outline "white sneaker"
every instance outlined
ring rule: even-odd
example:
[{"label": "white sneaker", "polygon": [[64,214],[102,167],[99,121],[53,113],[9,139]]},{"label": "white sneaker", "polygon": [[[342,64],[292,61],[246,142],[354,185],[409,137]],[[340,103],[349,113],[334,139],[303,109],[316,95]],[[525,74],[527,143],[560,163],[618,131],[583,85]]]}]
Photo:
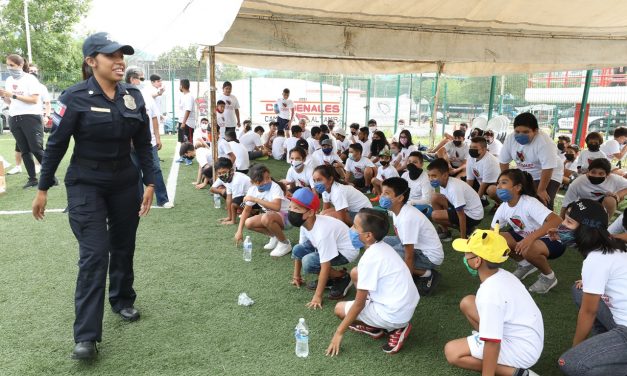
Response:
[{"label": "white sneaker", "polygon": [[20,166],[16,166],[7,172],[7,175],[13,175],[18,174],[22,172],[22,167]]},{"label": "white sneaker", "polygon": [[285,256],[286,255],[290,253],[292,249],[290,241],[288,239],[287,243],[279,242],[278,243],[276,247],[270,254],[270,256],[277,257]]},{"label": "white sneaker", "polygon": [[173,208],[174,206],[174,204],[168,201],[169,202],[164,203],[161,207],[167,209]]},{"label": "white sneaker", "polygon": [[272,250],[276,248],[278,243],[278,239],[277,238],[273,236],[272,238],[271,236],[268,243],[264,245],[263,249],[268,250]]},{"label": "white sneaker", "polygon": [[35,164],[35,170],[36,174],[39,174],[41,170],[41,165],[37,164],[36,166]]}]

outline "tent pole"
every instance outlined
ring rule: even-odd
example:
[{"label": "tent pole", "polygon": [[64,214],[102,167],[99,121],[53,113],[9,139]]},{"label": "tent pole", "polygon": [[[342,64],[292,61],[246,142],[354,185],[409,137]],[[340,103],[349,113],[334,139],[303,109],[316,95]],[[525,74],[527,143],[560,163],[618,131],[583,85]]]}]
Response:
[{"label": "tent pole", "polygon": [[443,62],[437,62],[438,70],[436,74],[435,83],[435,92],[433,104],[431,122],[430,142],[430,146],[432,149],[435,145],[435,137],[437,122],[437,110],[439,90],[439,79],[441,74],[443,70],[444,64]]},{"label": "tent pole", "polygon": [[363,126],[367,126],[370,115],[370,103],[371,91],[370,93],[371,87],[371,78],[367,79],[367,98],[365,116],[366,116],[365,121]]},{"label": "tent pole", "polygon": [[[201,73],[201,68],[202,60],[198,60],[197,73],[197,92],[195,97],[198,102],[200,89],[201,76],[200,71]],[[195,113],[196,117],[194,118],[199,119],[200,117],[200,110],[198,105],[196,105],[195,108]]]},{"label": "tent pole", "polygon": [[500,94],[499,111],[499,115],[503,115],[503,100],[504,94],[505,80],[505,76],[501,76]]},{"label": "tent pole", "polygon": [[343,77],[342,80],[342,120],[341,125],[343,129],[346,129],[346,125],[345,110],[346,105],[347,81],[346,77]]},{"label": "tent pole", "polygon": [[324,122],[323,121],[323,87],[322,76],[321,74],[319,78],[320,94],[320,124],[321,126]]},{"label": "tent pole", "polygon": [[422,90],[422,73],[420,73],[419,84],[418,107],[417,111],[418,125],[421,125],[421,118]]},{"label": "tent pole", "polygon": [[211,127],[211,142],[212,156],[214,162],[212,166],[214,180],[216,176],[215,166],[218,158],[218,136],[219,138],[216,110],[216,98],[215,55],[215,46],[209,46],[207,51],[209,56],[207,60],[209,65],[208,67],[210,75],[209,76],[210,103]]},{"label": "tent pole", "polygon": [[[446,125],[448,125],[447,116],[447,96],[448,82],[444,82],[444,91],[442,101],[443,114],[442,127],[441,137],[444,137]],[[437,122],[437,118],[436,116],[436,120]]]},{"label": "tent pole", "polygon": [[584,121],[584,115],[586,111],[587,104],[589,91],[592,79],[592,75],[593,71],[591,70],[587,70],[586,75],[581,105],[579,111],[579,115],[576,134],[575,140],[575,144],[579,146],[582,133],[582,129]]},{"label": "tent pole", "polygon": [[252,117],[253,113],[252,108],[252,76],[249,76],[249,120],[251,120],[251,125],[252,123]]},{"label": "tent pole", "polygon": [[394,134],[395,134],[397,130],[399,106],[400,86],[401,76],[397,74],[396,96],[395,111],[394,130]]},{"label": "tent pole", "polygon": [[174,123],[174,127],[176,130],[176,124],[175,103],[175,93],[174,78],[172,74],[171,65],[171,61],[169,58],[168,62],[169,70],[169,77],[171,84],[171,97],[172,115],[172,119]]},{"label": "tent pole", "polygon": [[492,113],[494,105],[494,97],[496,90],[496,76],[492,76],[491,78],[491,82],[489,98],[488,115],[488,122],[492,117]]},{"label": "tent pole", "polygon": [[410,81],[409,98],[410,100],[409,113],[407,121],[407,125],[411,126],[411,110],[413,102],[413,74],[410,74]]}]

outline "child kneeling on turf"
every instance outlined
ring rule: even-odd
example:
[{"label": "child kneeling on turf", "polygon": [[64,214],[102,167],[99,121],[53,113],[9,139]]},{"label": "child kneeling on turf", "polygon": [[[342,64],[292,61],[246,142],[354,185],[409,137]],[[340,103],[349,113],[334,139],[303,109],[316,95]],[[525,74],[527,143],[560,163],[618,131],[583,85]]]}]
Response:
[{"label": "child kneeling on turf", "polygon": [[537,362],[543,349],[544,332],[541,312],[525,287],[512,273],[500,268],[507,259],[510,251],[506,239],[499,234],[499,227],[497,224],[493,230],[477,230],[467,239],[458,239],[453,242],[453,248],[459,252],[464,252],[463,261],[471,276],[478,276],[481,283],[476,295],[469,295],[463,298],[459,307],[475,331],[471,336],[454,340],[447,343],[444,350],[448,362],[453,365],[465,369],[481,372],[485,375],[508,375],[519,376],[536,375],[528,369]]},{"label": "child kneeling on turf", "polygon": [[[226,197],[226,203],[227,217],[220,220],[221,224],[235,224],[238,211],[246,194],[252,185],[250,178],[246,175],[240,172],[234,171],[232,161],[228,158],[223,157],[218,159],[215,167],[217,176],[216,181],[214,185],[218,184],[224,188],[224,193]],[[215,194],[222,194],[221,188],[212,186],[210,191]]]},{"label": "child kneeling on turf", "polygon": [[346,265],[358,257],[360,251],[351,244],[348,225],[336,218],[316,214],[320,204],[319,196],[308,188],[300,188],[293,193],[288,213],[288,219],[293,226],[300,227],[300,237],[299,244],[293,247],[292,254],[294,261],[294,271],[292,283],[298,287],[303,283],[301,276],[301,268],[305,273],[318,274],[318,280],[308,283],[307,288],[316,292],[307,306],[314,309],[322,307],[323,293],[328,285],[331,289],[328,298],[334,300],[344,298],[352,283],[346,269],[340,270],[333,269],[332,266]]},{"label": "child kneeling on turf", "polygon": [[386,213],[376,209],[364,209],[359,211],[355,219],[353,227],[350,231],[351,240],[355,248],[365,247],[366,249],[358,264],[350,273],[351,278],[357,289],[354,301],[337,303],[335,313],[342,321],[338,327],[326,351],[326,355],[338,355],[343,336],[347,329],[365,334],[375,339],[381,338],[387,330],[389,334],[388,342],[382,347],[385,353],[395,353],[400,350],[411,329],[410,321],[420,298],[409,269],[392,247],[382,241],[389,231],[389,217]]},{"label": "child kneeling on turf", "polygon": [[[252,184],[243,200],[245,205],[240,220],[237,232],[235,234],[234,239],[237,245],[243,240],[243,230],[244,224],[248,230],[261,233],[270,236],[269,242],[263,247],[264,249],[273,251],[269,254],[274,257],[281,257],[291,252],[291,245],[284,233],[284,230],[289,224],[287,220],[287,210],[289,205],[289,201],[285,199],[285,192],[282,186],[273,180],[267,167],[261,164],[255,164],[250,168],[249,175]],[[264,214],[250,216],[254,205],[259,205]]]},{"label": "child kneeling on turf", "polygon": [[382,181],[382,193],[379,203],[382,208],[391,211],[393,216],[393,222],[396,236],[386,236],[383,241],[391,246],[404,260],[415,279],[419,291],[422,296],[431,294],[439,281],[440,273],[435,269],[443,263],[444,255],[443,248],[435,228],[425,215],[416,208],[407,203],[409,196],[410,189],[407,181],[399,177],[394,177]]}]

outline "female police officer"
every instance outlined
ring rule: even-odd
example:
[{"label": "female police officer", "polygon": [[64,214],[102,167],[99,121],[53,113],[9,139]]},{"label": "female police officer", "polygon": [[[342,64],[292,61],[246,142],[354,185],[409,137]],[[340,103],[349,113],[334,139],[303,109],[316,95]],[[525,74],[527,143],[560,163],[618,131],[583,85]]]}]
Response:
[{"label": "female police officer", "polygon": [[[54,173],[67,150],[71,135],[75,142],[73,153],[65,178],[70,226],[79,243],[79,270],[75,295],[74,349],[72,355],[73,359],[87,359],[95,357],[97,352],[96,343],[101,341],[106,275],[109,268],[109,301],[114,311],[127,321],[136,321],[140,315],[133,307],[136,296],[133,286],[133,257],[139,217],[147,214],[151,206],[153,194],[153,173],[149,123],[141,93],[135,87],[121,83],[125,72],[124,54],[129,55],[134,53],[133,47],[112,41],[106,33],[98,33],[88,37],[83,44],[83,75],[86,80],[65,90],[60,97],[61,109],[55,112],[53,120],[59,128],[49,137],[43,160],[38,193],[33,202],[33,214],[36,219],[43,219],[47,198],[47,191],[54,183]],[[140,178],[138,169],[131,163],[130,154],[132,145],[140,160],[143,182],[146,186],[142,201],[138,183]]]}]

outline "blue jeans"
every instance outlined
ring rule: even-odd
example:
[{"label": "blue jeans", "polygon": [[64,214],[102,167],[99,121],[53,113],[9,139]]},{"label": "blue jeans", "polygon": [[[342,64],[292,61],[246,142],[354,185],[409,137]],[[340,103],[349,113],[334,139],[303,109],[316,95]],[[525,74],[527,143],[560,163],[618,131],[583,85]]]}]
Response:
[{"label": "blue jeans", "polygon": [[[601,299],[591,334],[593,336],[570,349],[561,356],[558,363],[562,373],[569,376],[606,375],[623,375],[627,369],[627,327],[615,323],[611,312],[605,303]],[[576,304],[580,307],[583,295],[583,291],[573,286],[573,297]]]},{"label": "blue jeans", "polygon": [[[292,252],[292,259],[301,260],[303,272],[310,274],[320,274],[321,266],[319,254],[317,250],[309,240],[293,247]],[[332,266],[338,266],[347,264],[350,262],[341,254],[338,255],[330,261]]]},{"label": "blue jeans", "polygon": [[[432,270],[438,267],[433,263],[418,249],[414,249],[414,267],[417,269],[428,270]],[[397,236],[387,236],[383,238],[383,242],[391,246],[400,256],[404,261],[404,256],[405,252],[404,247],[400,240]]]},{"label": "blue jeans", "polygon": [[167,193],[167,189],[164,181],[161,169],[160,164],[157,147],[153,145],[152,149],[153,161],[153,171],[155,179],[155,193],[157,205],[161,206],[168,202],[169,200]]},{"label": "blue jeans", "polygon": [[415,204],[417,205],[413,205],[413,206],[424,214],[427,218],[431,219],[431,215],[433,211],[433,209],[431,205],[423,204]]}]

